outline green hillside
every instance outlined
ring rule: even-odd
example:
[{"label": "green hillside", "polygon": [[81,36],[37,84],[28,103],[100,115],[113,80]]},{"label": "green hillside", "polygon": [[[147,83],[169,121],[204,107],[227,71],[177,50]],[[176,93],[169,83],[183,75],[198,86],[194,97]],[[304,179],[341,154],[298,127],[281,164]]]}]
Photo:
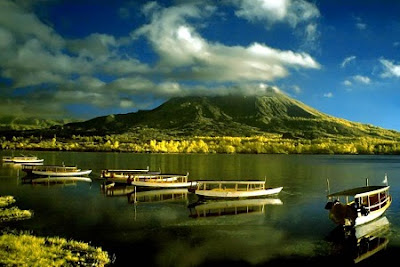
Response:
[{"label": "green hillside", "polygon": [[52,127],[52,126],[61,125],[71,122],[71,120],[63,119],[65,120],[54,120],[39,118],[31,117],[9,116],[0,116],[0,130],[6,131],[11,130],[29,130],[46,129]]},{"label": "green hillside", "polygon": [[400,133],[395,131],[360,123],[353,122],[327,115],[300,102],[282,93],[271,92],[262,96],[240,96],[236,95],[209,97],[181,97],[173,98],[156,108],[151,110],[125,114],[119,114],[99,117],[83,122],[66,124],[62,127],[53,127],[59,134],[104,135],[109,134],[140,133],[144,134],[148,131],[155,131],[161,136],[248,136],[261,135],[267,133],[280,134],[287,138],[300,138],[305,139],[351,137],[370,137],[391,140],[400,140]]}]

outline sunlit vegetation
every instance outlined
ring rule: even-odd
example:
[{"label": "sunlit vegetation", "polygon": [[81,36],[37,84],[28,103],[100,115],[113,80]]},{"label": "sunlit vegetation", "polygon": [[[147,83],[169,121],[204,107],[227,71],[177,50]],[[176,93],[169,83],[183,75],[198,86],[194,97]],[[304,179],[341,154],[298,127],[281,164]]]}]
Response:
[{"label": "sunlit vegetation", "polygon": [[17,207],[13,207],[9,208],[7,207],[15,202],[15,200],[13,196],[3,196],[1,197],[0,198],[0,222],[3,222],[17,220],[28,219],[32,217],[33,213],[32,211],[28,210],[22,210]]},{"label": "sunlit vegetation", "polygon": [[[0,265],[3,266],[106,266],[110,261],[108,254],[100,248],[91,246],[87,243],[71,240],[69,241],[63,238],[57,237],[36,237],[27,232],[22,232],[18,233],[15,231],[10,230],[3,231],[0,237]],[[16,202],[13,196],[0,196],[0,222],[12,221],[31,218],[33,212],[26,210],[21,210],[16,207],[5,208]]]},{"label": "sunlit vegetation", "polygon": [[143,153],[225,153],[230,154],[235,153],[258,154],[400,154],[400,142],[395,139],[391,140],[367,137],[348,137],[307,139],[285,138],[277,134],[271,134],[262,136],[244,137],[200,137],[168,139],[168,140],[159,139],[143,140],[127,133],[119,135],[93,136],[87,136],[73,135],[70,139],[54,137],[50,139],[39,139],[35,137],[14,137],[9,140],[3,137],[0,141],[0,147],[3,149],[20,150],[47,150],[70,151],[109,151]]},{"label": "sunlit vegetation", "polygon": [[11,233],[4,233],[0,237],[0,265],[5,266],[104,266],[110,262],[107,252],[103,252],[101,248],[91,246],[87,243],[75,241],[69,241],[63,238],[55,237],[36,237],[28,233]]},{"label": "sunlit vegetation", "polygon": [[32,217],[32,212],[28,210],[20,210],[20,209],[16,207],[12,207],[10,208],[4,209],[0,209],[0,222],[8,221],[17,220],[27,219]]},{"label": "sunlit vegetation", "polygon": [[12,196],[0,196],[0,208],[5,207],[15,202],[16,201],[14,197]]}]

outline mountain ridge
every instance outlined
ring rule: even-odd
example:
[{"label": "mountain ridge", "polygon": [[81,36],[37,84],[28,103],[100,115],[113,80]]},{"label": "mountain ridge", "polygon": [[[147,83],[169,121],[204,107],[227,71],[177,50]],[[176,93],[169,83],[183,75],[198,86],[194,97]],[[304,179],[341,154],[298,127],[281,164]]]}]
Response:
[{"label": "mountain ridge", "polygon": [[311,107],[280,92],[269,92],[263,95],[253,96],[236,95],[220,96],[196,96],[174,97],[152,110],[145,110],[124,114],[114,114],[98,117],[82,122],[70,123],[52,128],[60,133],[67,133],[101,135],[112,134],[120,134],[138,131],[142,129],[152,129],[168,136],[246,136],[261,135],[267,133],[281,134],[284,138],[303,138],[307,139],[345,137],[361,137],[365,136],[395,140],[400,138],[399,132],[382,128],[368,124],[353,122],[326,114]]}]

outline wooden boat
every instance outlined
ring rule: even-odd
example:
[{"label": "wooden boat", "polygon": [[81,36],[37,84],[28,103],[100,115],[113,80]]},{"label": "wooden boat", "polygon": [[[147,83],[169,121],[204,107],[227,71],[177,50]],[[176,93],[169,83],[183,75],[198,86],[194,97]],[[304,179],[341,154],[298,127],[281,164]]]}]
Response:
[{"label": "wooden boat", "polygon": [[226,181],[223,180],[219,181],[197,181],[197,186],[193,189],[192,187],[190,190],[200,197],[217,198],[239,198],[260,197],[270,195],[275,195],[280,193],[283,188],[284,187],[268,188],[265,187],[265,181]]},{"label": "wooden boat", "polygon": [[197,183],[193,181],[188,181],[189,172],[185,175],[179,174],[158,174],[154,175],[150,174],[146,174],[136,175],[128,179],[127,183],[138,187],[153,188],[188,188],[195,185]]},{"label": "wooden boat", "polygon": [[219,216],[226,215],[232,215],[256,213],[264,213],[266,205],[281,205],[284,203],[278,198],[258,198],[254,199],[245,199],[229,200],[219,201],[221,200],[214,201],[195,203],[195,205],[189,205],[190,217],[196,218],[205,217]]},{"label": "wooden boat", "polygon": [[67,166],[61,165],[63,166],[53,165],[22,165],[22,170],[26,172],[28,174],[39,176],[61,177],[72,176],[81,176],[88,175],[93,171],[91,170],[83,170],[79,169],[75,166]]},{"label": "wooden boat", "polygon": [[[336,224],[344,226],[358,226],[378,218],[388,209],[392,202],[392,199],[389,190],[390,186],[386,185],[380,186],[372,186],[368,185],[368,179],[367,181],[367,185],[363,187],[359,187],[330,194],[327,195],[328,200],[325,209],[329,210],[329,218]],[[328,193],[329,191],[329,182],[327,179],[328,185]],[[385,175],[385,179],[387,182],[387,178]]]},{"label": "wooden boat", "polygon": [[129,185],[131,181],[131,178],[135,176],[146,175],[156,175],[162,173],[159,171],[150,171],[148,166],[147,169],[106,169],[102,170],[101,175],[101,177],[107,179],[107,181],[112,182],[119,184],[127,184]]},{"label": "wooden boat", "polygon": [[150,172],[149,167],[148,165],[146,169],[105,169],[101,171],[101,177],[104,178],[108,179],[109,178],[124,178],[126,179],[134,175],[141,174],[159,174],[162,172],[158,171],[151,171]]},{"label": "wooden boat", "polygon": [[2,161],[3,159],[3,162],[13,163],[20,164],[34,164],[43,163],[44,159],[41,159],[36,156],[27,156],[21,155],[23,156],[3,156]]}]

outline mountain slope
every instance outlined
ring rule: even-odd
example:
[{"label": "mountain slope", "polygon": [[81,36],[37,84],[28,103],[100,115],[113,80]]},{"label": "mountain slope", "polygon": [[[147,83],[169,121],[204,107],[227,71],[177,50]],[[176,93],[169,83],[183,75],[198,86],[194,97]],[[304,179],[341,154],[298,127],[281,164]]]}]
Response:
[{"label": "mountain slope", "polygon": [[327,137],[360,137],[365,136],[389,139],[400,139],[400,133],[365,124],[352,122],[330,116],[308,106],[282,93],[271,92],[261,96],[240,96],[236,95],[209,97],[179,97],[171,99],[153,110],[124,114],[120,114],[98,117],[84,122],[67,124],[62,127],[54,127],[54,130],[58,130],[58,134],[85,134],[96,135],[133,133],[147,129],[152,129],[162,134],[172,136],[248,136],[266,133],[276,133],[288,138],[305,138],[309,139]]}]

